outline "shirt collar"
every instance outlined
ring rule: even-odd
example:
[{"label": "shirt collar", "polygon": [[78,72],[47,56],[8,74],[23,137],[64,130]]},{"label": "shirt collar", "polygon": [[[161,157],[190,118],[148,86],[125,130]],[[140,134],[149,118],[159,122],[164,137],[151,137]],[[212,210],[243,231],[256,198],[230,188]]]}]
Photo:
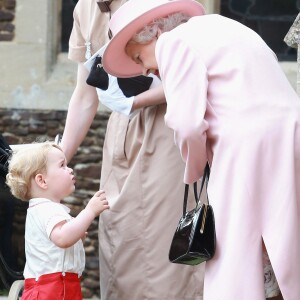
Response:
[{"label": "shirt collar", "polygon": [[56,204],[62,206],[63,209],[68,213],[70,213],[70,208],[63,204],[54,202],[46,198],[34,198],[29,200],[29,208],[34,207],[34,206],[46,203],[51,203]]}]

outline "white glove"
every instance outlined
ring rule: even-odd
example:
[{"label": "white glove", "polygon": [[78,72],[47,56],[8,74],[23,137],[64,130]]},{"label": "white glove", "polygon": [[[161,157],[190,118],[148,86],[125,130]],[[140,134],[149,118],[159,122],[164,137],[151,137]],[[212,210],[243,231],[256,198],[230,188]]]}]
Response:
[{"label": "white glove", "polygon": [[109,80],[108,90],[102,90],[98,88],[96,88],[99,100],[101,103],[110,109],[117,112],[130,116],[131,111],[134,99],[134,95],[133,97],[126,97],[123,93],[121,89],[120,89],[117,81],[117,77],[111,76],[113,75],[108,74]]}]

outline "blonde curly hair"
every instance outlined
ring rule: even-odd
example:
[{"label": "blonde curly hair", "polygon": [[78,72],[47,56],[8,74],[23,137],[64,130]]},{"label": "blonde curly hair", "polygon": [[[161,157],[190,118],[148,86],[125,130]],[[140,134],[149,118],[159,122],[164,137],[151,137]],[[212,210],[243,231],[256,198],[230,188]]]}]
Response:
[{"label": "blonde curly hair", "polygon": [[46,172],[47,158],[48,153],[52,147],[57,148],[62,151],[62,149],[57,145],[53,142],[47,141],[42,143],[34,143],[23,147],[18,150],[14,151],[9,161],[8,173],[6,177],[6,183],[9,187],[13,195],[17,198],[24,201],[29,201],[31,197],[30,189],[31,185],[31,181],[37,174],[42,172]]}]

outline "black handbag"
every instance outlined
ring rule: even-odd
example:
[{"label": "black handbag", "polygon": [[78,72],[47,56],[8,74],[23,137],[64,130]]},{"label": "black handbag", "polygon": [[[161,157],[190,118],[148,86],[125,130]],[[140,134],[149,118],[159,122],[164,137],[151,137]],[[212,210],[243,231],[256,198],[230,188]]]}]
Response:
[{"label": "black handbag", "polygon": [[197,182],[193,183],[194,189],[194,194],[196,203],[196,207],[188,212],[187,209],[187,204],[189,185],[185,185],[184,199],[183,204],[183,214],[180,219],[171,243],[169,254],[169,260],[173,263],[192,265],[196,265],[211,259],[214,255],[216,246],[215,222],[213,210],[208,200],[208,195],[207,198],[207,203],[201,203],[200,199],[205,182],[207,187],[210,172],[210,168],[207,162],[201,184],[200,193],[198,197]]},{"label": "black handbag", "polygon": [[[126,97],[130,97],[135,96],[149,89],[152,83],[153,79],[152,77],[149,77],[141,75],[137,76],[128,78],[117,78],[118,84],[123,93]],[[107,73],[104,69],[102,65],[102,60],[101,56],[97,56],[91,68],[90,72],[86,81],[86,83],[92,86],[99,88],[103,90],[107,90],[109,85],[109,78]]]},{"label": "black handbag", "polygon": [[99,88],[103,90],[107,90],[108,88],[109,83],[109,79],[108,75],[103,68],[102,63],[102,58],[101,56],[97,56],[94,61],[89,74],[87,78],[86,83],[92,86]]}]

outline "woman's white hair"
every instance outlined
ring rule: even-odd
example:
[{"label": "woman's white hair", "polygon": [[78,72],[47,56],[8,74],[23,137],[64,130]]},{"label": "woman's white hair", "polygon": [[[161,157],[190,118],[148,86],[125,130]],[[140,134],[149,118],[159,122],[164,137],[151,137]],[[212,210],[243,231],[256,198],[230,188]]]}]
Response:
[{"label": "woman's white hair", "polygon": [[192,17],[188,15],[183,13],[174,13],[176,14],[168,15],[168,16],[156,19],[152,22],[144,27],[144,28],[134,35],[128,43],[129,44],[147,44],[156,38],[158,31],[165,32],[170,31],[175,28],[181,24],[185,23]]}]

